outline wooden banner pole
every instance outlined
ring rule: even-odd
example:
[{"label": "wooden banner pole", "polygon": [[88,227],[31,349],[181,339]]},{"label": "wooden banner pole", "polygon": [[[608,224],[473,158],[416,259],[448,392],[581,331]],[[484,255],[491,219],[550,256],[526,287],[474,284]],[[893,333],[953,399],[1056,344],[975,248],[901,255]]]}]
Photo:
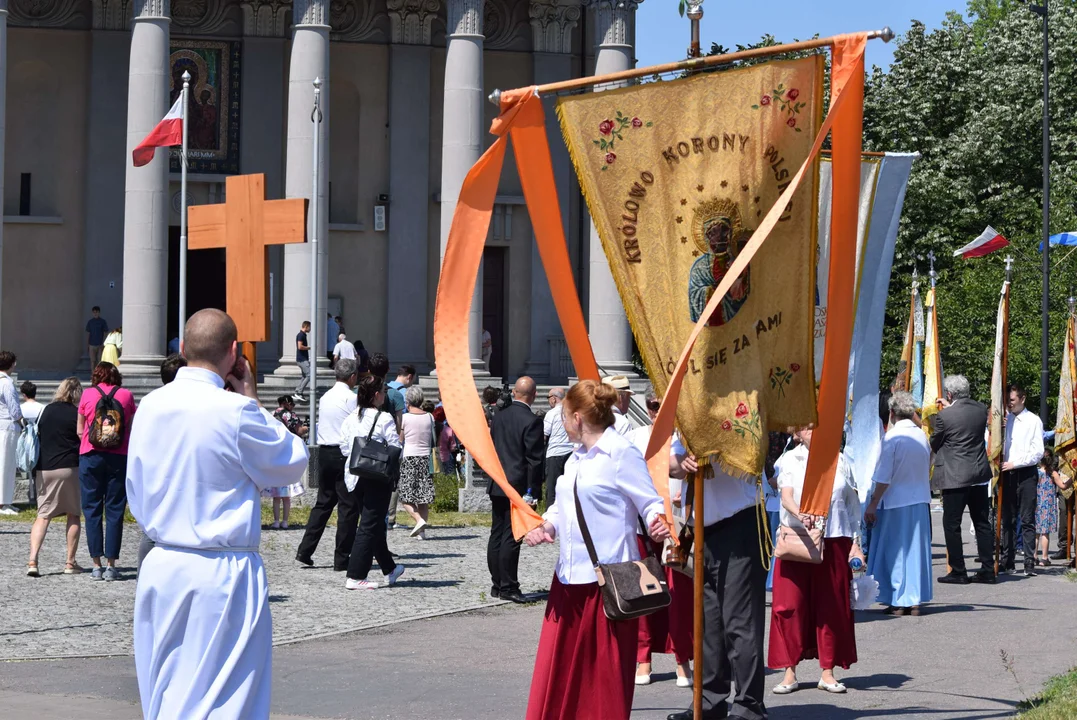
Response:
[{"label": "wooden banner pole", "polygon": [[694,540],[694,570],[693,574],[694,588],[693,617],[693,706],[694,718],[698,720],[703,717],[702,681],[704,664],[703,651],[704,622],[703,605],[705,564],[704,549],[704,524],[703,520],[704,498],[704,474],[701,467],[689,480],[694,488],[693,505],[693,512],[695,519],[693,528]]}]

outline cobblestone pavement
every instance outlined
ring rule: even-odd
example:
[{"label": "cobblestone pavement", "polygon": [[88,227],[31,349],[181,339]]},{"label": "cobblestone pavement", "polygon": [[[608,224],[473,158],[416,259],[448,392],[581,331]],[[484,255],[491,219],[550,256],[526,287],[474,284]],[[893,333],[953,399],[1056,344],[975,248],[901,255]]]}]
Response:
[{"label": "cobblestone pavement", "polygon": [[[267,570],[275,643],[284,643],[499,603],[487,597],[490,587],[486,561],[487,528],[433,528],[424,542],[410,538],[406,530],[390,531],[389,546],[407,570],[395,588],[373,591],[345,591],[344,574],[332,571],[333,526],[322,537],[313,568],[303,567],[293,559],[304,530],[263,530],[261,546]],[[119,565],[124,579],[111,583],[90,581],[89,575],[64,576],[63,520],[55,520],[38,558],[43,577],[35,579],[24,576],[29,544],[29,523],[0,522],[0,556],[8,559],[0,569],[0,607],[5,609],[6,620],[0,625],[0,660],[132,654],[132,619],[136,583],[134,565],[141,533],[135,525],[126,525]],[[548,590],[557,551],[553,546],[522,550],[520,576],[524,593]],[[82,539],[78,556],[79,564],[91,565]]]}]

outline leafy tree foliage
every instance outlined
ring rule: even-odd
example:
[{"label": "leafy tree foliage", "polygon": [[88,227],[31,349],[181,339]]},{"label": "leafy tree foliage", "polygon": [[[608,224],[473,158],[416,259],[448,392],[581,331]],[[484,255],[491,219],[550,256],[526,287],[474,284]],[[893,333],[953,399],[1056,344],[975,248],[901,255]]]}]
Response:
[{"label": "leafy tree foliage", "polygon": [[[937,256],[940,343],[945,373],[967,374],[977,395],[985,400],[989,392],[996,310],[1003,277],[1004,252],[971,261],[951,255],[990,225],[1010,239],[1015,261],[1011,294],[1009,378],[1027,387],[1033,409],[1039,404],[1042,195],[1042,20],[1017,0],[973,0],[967,17],[951,12],[940,28],[930,32],[919,22],[899,40],[892,68],[885,74],[876,67],[868,79],[865,106],[865,149],[921,152],[909,182],[890,291],[884,347],[883,377],[895,374],[908,312],[908,294],[913,266],[926,276],[928,251]],[[1077,102],[1077,0],[1055,0],[1050,15],[1051,57],[1052,174],[1051,233],[1077,230],[1077,174],[1077,122],[1070,110]],[[1053,378],[1057,378],[1064,332],[1065,299],[1074,283],[1077,260],[1058,248],[1052,255],[1051,332]],[[1047,393],[1053,409],[1056,383]]]}]

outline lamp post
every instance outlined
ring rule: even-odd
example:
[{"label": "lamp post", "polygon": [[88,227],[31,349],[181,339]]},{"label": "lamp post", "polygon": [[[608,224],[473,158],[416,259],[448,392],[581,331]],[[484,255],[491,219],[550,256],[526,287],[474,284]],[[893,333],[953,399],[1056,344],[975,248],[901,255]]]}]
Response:
[{"label": "lamp post", "polygon": [[1042,4],[1030,4],[1031,11],[1042,17],[1043,37],[1043,206],[1042,253],[1041,339],[1041,384],[1040,417],[1046,427],[1048,421],[1048,403],[1050,376],[1049,314],[1050,310],[1049,293],[1050,269],[1050,131],[1049,108],[1049,43],[1048,0],[1042,0]]}]

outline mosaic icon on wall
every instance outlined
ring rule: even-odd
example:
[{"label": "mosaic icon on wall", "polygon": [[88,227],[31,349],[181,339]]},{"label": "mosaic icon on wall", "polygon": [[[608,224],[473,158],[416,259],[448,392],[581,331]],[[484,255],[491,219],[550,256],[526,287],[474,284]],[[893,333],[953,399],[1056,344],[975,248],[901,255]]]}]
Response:
[{"label": "mosaic icon on wall", "polygon": [[[186,70],[191,76],[188,104],[188,171],[196,173],[219,174],[239,174],[239,115],[240,43],[224,41],[203,41],[180,39],[171,41],[170,64],[170,106],[179,97],[183,86],[182,75]],[[170,171],[180,172],[179,148],[173,148],[170,154]]]}]

